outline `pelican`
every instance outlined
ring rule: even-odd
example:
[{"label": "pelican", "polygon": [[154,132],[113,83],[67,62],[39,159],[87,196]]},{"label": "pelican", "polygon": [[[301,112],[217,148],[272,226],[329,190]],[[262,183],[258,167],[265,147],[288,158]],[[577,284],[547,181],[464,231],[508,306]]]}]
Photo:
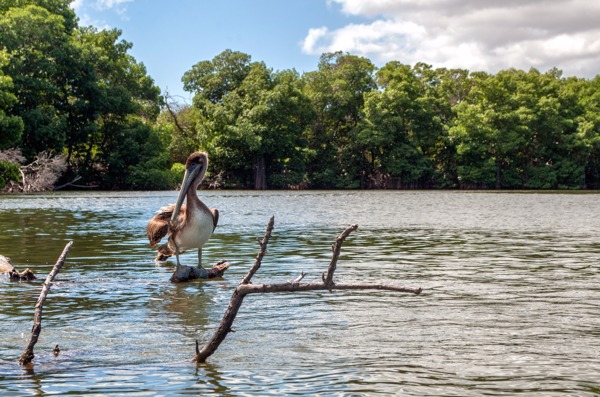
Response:
[{"label": "pelican", "polygon": [[[194,152],[188,158],[185,165],[185,172],[180,192],[176,203],[160,208],[157,212],[149,221],[146,229],[151,247],[155,247],[166,234],[169,240],[158,248],[156,260],[163,260],[175,254],[177,264],[174,276],[181,276],[184,267],[180,263],[179,254],[189,249],[198,248],[198,269],[200,278],[207,278],[208,271],[202,267],[202,248],[212,235],[218,223],[219,213],[217,209],[213,208],[209,209],[199,198],[197,194],[197,189],[204,177],[208,167],[208,155],[203,152]],[[187,204],[182,203],[187,198]]]}]

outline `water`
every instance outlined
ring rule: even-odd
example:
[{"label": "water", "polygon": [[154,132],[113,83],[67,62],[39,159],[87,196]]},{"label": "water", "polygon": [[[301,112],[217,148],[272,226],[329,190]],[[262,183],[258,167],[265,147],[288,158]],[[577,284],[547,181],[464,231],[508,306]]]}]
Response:
[{"label": "water", "polygon": [[[222,280],[173,284],[168,282],[174,263],[155,264],[145,236],[145,223],[160,206],[176,201],[176,192],[70,193],[0,197],[0,254],[11,257],[18,270],[29,266],[43,280],[69,240],[75,241],[62,272],[57,276],[44,307],[43,327],[32,368],[21,368],[16,362],[28,340],[42,280],[15,284],[0,276],[0,395],[214,395],[235,396],[292,395],[353,396],[368,395],[463,396],[499,395],[590,396],[600,394],[600,216],[600,196],[593,194],[549,194],[457,192],[200,192],[207,205],[220,208],[220,224],[203,252],[208,264],[227,258],[232,265]],[[335,237],[351,223],[360,224],[344,245],[336,274],[337,281],[383,282],[424,288],[422,295],[358,291],[257,295],[247,297],[227,339],[205,365],[192,364],[195,340],[205,342],[216,329],[233,290],[253,262],[270,215],[275,215],[275,231],[262,267],[253,282],[283,282],[308,272],[304,281],[317,281],[326,269]],[[183,263],[194,263],[194,252],[182,255]],[[51,351],[57,343],[63,351],[56,358]]]}]

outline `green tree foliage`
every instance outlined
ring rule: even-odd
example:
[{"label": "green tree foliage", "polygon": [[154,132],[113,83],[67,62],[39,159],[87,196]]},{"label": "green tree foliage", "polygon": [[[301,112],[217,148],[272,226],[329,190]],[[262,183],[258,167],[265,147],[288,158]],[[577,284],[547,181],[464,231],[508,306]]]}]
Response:
[{"label": "green tree foliage", "polygon": [[[377,80],[380,90],[375,90],[365,93],[364,118],[351,133],[356,151],[363,152],[363,162],[361,166],[363,174],[362,186],[371,187],[429,187],[441,184],[443,177],[439,172],[436,162],[440,161],[439,168],[444,167],[442,150],[448,141],[445,125],[443,121],[444,112],[450,113],[449,106],[439,92],[437,71],[432,71],[430,67],[424,64],[418,64],[415,68],[395,62],[390,62],[377,72]],[[445,115],[446,119],[450,119],[450,115]]]},{"label": "green tree foliage", "polygon": [[376,88],[374,76],[375,67],[368,59],[337,52],[322,54],[317,71],[306,73],[303,77],[305,94],[309,98],[316,115],[316,120],[306,134],[309,154],[308,175],[311,186],[320,188],[343,187],[359,187],[361,170],[362,153],[355,151],[350,134],[361,118],[364,104],[364,95]]},{"label": "green tree foliage", "polygon": [[576,126],[576,132],[572,136],[577,150],[575,158],[584,166],[584,180],[583,187],[595,189],[600,189],[600,74],[593,79],[588,81],[571,78],[567,81],[567,85],[564,89],[569,97],[577,101],[580,111],[573,115]]},{"label": "green tree foliage", "polygon": [[[185,89],[194,94],[192,106],[179,106],[167,94],[164,101],[144,65],[129,54],[133,44],[121,39],[121,31],[80,27],[69,0],[0,0],[0,149],[20,149],[30,162],[41,151],[62,155],[68,163],[68,177],[83,176],[80,182],[109,189],[172,189],[181,179],[183,163],[191,150],[208,150],[211,162],[209,178],[214,186],[242,188],[409,188],[600,189],[600,75],[593,79],[564,78],[559,70],[504,70],[494,74],[433,67],[422,62],[412,66],[393,61],[377,69],[369,59],[340,52],[322,54],[317,70],[300,75],[294,70],[275,71],[242,52],[226,50],[210,60],[200,61],[182,76]],[[3,183],[15,177],[15,163],[1,164]]]},{"label": "green tree foliage", "polygon": [[180,114],[189,128],[172,147],[190,147],[190,142],[210,152],[214,170],[222,173],[223,186],[255,188],[297,186],[317,188],[494,188],[558,189],[600,186],[599,108],[598,78],[591,81],[573,78],[565,79],[555,68],[543,74],[534,69],[527,72],[513,69],[501,71],[495,75],[458,69],[434,68],[421,62],[412,67],[394,61],[377,70],[368,59],[338,52],[322,55],[318,70],[299,76],[293,72],[274,73],[262,63],[251,62],[250,55],[227,50],[210,61],[201,61],[183,76],[184,86],[195,94],[193,107],[183,109]]},{"label": "green tree foliage", "polygon": [[[146,72],[145,65],[136,62],[128,52],[132,47],[131,43],[119,39],[122,32],[115,29],[99,31],[91,27],[79,29],[74,37],[74,42],[80,49],[86,64],[93,65],[91,84],[82,86],[82,98],[73,115],[72,120],[79,120],[78,129],[71,134],[67,149],[72,162],[87,172],[107,171],[91,176],[95,180],[100,180],[105,187],[120,188],[139,187],[140,183],[131,184],[123,173],[131,172],[131,167],[138,167],[140,162],[150,166],[154,165],[155,170],[147,175],[158,175],[166,167],[171,166],[154,157],[163,157],[168,154],[165,150],[159,151],[167,142],[160,142],[158,130],[150,129],[140,133],[140,123],[144,123],[148,129],[159,114],[160,92]],[[131,155],[131,148],[142,148],[150,137],[157,146],[155,151],[141,151],[142,158],[138,155]],[[156,188],[167,188],[164,179],[156,179]],[[155,179],[151,178],[147,182],[148,187],[153,185]]]},{"label": "green tree foliage", "polygon": [[20,177],[19,165],[17,164],[6,161],[0,161],[0,191],[4,188],[9,181],[13,181],[15,182],[19,181]]},{"label": "green tree foliage", "polygon": [[[99,31],[91,27],[79,27],[69,0],[0,0],[0,50],[8,57],[1,70],[11,79],[16,100],[10,100],[10,86],[0,73],[0,117],[0,126],[11,130],[13,135],[3,134],[0,148],[17,143],[30,160],[39,152],[48,150],[58,153],[64,153],[70,166],[70,172],[82,175],[85,182],[109,188],[133,188],[141,186],[139,181],[133,182],[126,178],[115,178],[117,172],[131,173],[142,164],[147,167],[155,167],[145,186],[168,187],[164,178],[154,177],[170,167],[170,161],[164,162],[164,155],[156,151],[142,150],[142,158],[125,156],[127,149],[114,145],[114,142],[126,142],[135,147],[143,147],[150,138],[161,134],[152,127],[160,109],[161,99],[159,90],[147,73],[144,65],[137,62],[128,52],[133,45],[120,39],[121,32],[115,29]],[[140,132],[139,122],[152,131]],[[18,129],[22,120],[22,134]]]},{"label": "green tree foliage", "polygon": [[17,98],[12,91],[13,89],[12,79],[8,76],[4,75],[1,68],[8,63],[8,54],[4,51],[0,50],[0,150],[7,149],[16,146],[20,142],[23,129],[23,123],[20,117],[7,114],[11,109],[13,105],[17,102]]},{"label": "green tree foliage", "polygon": [[169,169],[171,162],[168,153],[164,148],[164,143],[151,125],[144,123],[139,120],[132,120],[128,124],[116,123],[108,123],[104,128],[107,139],[104,146],[104,151],[99,155],[103,176],[96,179],[103,181],[107,187],[112,187],[140,189],[166,189],[174,187],[180,181],[178,172],[173,172]]},{"label": "green tree foliage", "polygon": [[593,126],[587,133],[591,140],[585,140],[581,125],[584,109],[578,101],[579,81],[563,80],[559,71],[551,70],[543,74],[534,69],[528,72],[511,69],[491,75],[481,73],[475,74],[473,86],[465,101],[456,106],[457,120],[451,131],[456,144],[459,161],[459,178],[464,186],[491,188],[541,188],[545,189],[566,188],[578,188],[584,185],[586,161],[599,130]]},{"label": "green tree foliage", "polygon": [[18,96],[18,101],[13,107],[12,113],[24,121],[24,129],[22,137],[24,152],[29,158],[36,153],[48,149],[61,150],[66,139],[67,127],[65,109],[68,99],[63,90],[70,85],[68,74],[63,68],[63,64],[69,63],[74,55],[68,41],[68,32],[63,15],[54,14],[39,5],[16,1],[13,3],[23,3],[22,7],[10,7],[0,15],[0,42],[4,50],[10,55],[9,63],[4,69],[6,74],[12,77],[15,92]]},{"label": "green tree foliage", "polygon": [[302,132],[311,120],[312,114],[310,104],[299,88],[299,76],[293,70],[274,73],[261,62],[252,62],[247,54],[226,50],[211,61],[202,61],[184,75],[185,88],[194,92],[194,106],[200,127],[197,135],[198,145],[211,153],[212,168],[221,171],[221,182],[226,186],[251,187],[262,189],[269,187],[285,187],[301,183],[304,178]]}]

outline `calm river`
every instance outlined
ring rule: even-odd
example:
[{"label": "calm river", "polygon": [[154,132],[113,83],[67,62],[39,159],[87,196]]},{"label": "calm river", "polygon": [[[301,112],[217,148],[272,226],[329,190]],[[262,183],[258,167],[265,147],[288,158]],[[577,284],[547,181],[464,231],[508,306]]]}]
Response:
[{"label": "calm river", "polygon": [[[223,280],[177,284],[168,282],[175,261],[156,264],[145,235],[145,223],[159,207],[175,201],[177,192],[98,192],[11,196],[0,196],[0,254],[10,257],[18,269],[31,267],[41,280],[15,284],[0,276],[0,395],[131,395],[148,396],[183,395],[248,396],[281,395],[359,396],[366,395],[467,396],[496,395],[587,396],[600,395],[600,194],[565,194],[373,191],[339,192],[273,192],[199,191],[206,204],[221,211],[220,223],[204,251],[205,264],[227,259],[232,265]],[[345,242],[336,274],[339,281],[383,282],[424,288],[421,295],[355,291],[257,295],[246,298],[230,335],[206,364],[197,366],[189,361],[194,355],[194,340],[204,343],[216,329],[233,290],[253,262],[270,215],[275,215],[275,230],[262,267],[252,282],[285,282],[305,271],[305,281],[318,281],[328,265],[333,240],[351,222],[360,226]],[[44,306],[43,328],[32,369],[22,369],[16,362],[30,335],[35,303],[45,277],[69,240],[75,242]],[[193,263],[197,256],[192,252],[182,255],[182,263]],[[57,343],[62,351],[56,358],[51,351]]]}]

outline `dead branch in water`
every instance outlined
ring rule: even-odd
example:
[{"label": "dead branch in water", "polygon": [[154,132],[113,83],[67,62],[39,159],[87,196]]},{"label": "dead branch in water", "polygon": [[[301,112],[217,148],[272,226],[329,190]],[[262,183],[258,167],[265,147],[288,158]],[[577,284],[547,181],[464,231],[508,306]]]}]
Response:
[{"label": "dead branch in water", "polygon": [[423,289],[408,287],[374,283],[334,283],[333,278],[342,245],[350,233],[357,229],[358,225],[351,225],[338,236],[332,248],[333,252],[332,258],[328,268],[327,274],[322,274],[322,282],[302,283],[305,273],[301,273],[295,280],[278,284],[251,284],[251,279],[261,265],[274,224],[274,217],[270,218],[263,240],[259,241],[260,250],[252,267],[234,291],[227,309],[216,332],[203,348],[199,349],[198,341],[196,341],[196,354],[193,359],[196,363],[202,363],[215,352],[226,337],[228,333],[232,331],[232,325],[246,295],[250,294],[326,290],[381,290],[410,293],[418,295]]},{"label": "dead branch in water", "polygon": [[176,268],[170,279],[171,282],[178,283],[199,279],[209,279],[222,277],[224,273],[230,266],[225,260],[222,260],[213,265],[212,268],[207,269],[185,265],[182,265]]},{"label": "dead branch in water", "polygon": [[44,283],[39,297],[35,306],[34,323],[32,329],[32,335],[27,346],[19,358],[19,362],[21,365],[25,365],[31,362],[34,357],[33,349],[38,340],[42,327],[42,313],[43,305],[49,292],[50,287],[52,282],[61,269],[65,261],[67,255],[74,241],[70,241],[65,247],[53,268],[47,277]]},{"label": "dead branch in water", "polygon": [[35,280],[36,278],[33,272],[28,268],[21,272],[18,271],[13,265],[10,258],[0,255],[0,273],[8,274],[10,281],[26,281]]}]

